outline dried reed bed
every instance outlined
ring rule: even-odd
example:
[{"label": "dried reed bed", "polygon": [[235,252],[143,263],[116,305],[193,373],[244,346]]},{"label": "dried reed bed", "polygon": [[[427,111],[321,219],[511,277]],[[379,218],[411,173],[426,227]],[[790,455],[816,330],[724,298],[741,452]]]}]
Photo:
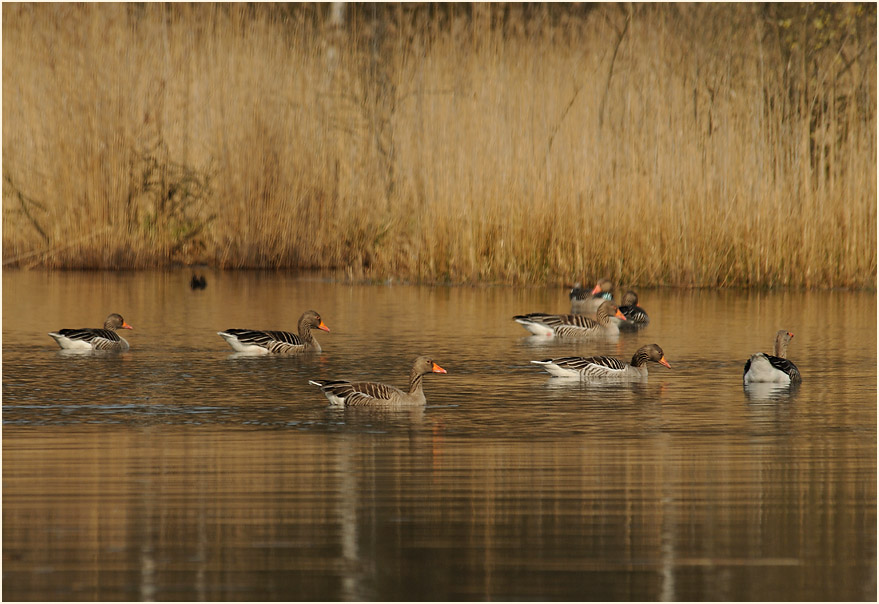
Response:
[{"label": "dried reed bed", "polygon": [[343,26],[333,26],[324,6],[3,5],[3,249],[5,265],[121,268],[204,262],[224,267],[291,267],[345,270],[352,277],[464,282],[548,283],[605,276],[640,285],[876,287],[876,6],[702,5],[563,7],[554,6],[384,7],[352,9]]}]

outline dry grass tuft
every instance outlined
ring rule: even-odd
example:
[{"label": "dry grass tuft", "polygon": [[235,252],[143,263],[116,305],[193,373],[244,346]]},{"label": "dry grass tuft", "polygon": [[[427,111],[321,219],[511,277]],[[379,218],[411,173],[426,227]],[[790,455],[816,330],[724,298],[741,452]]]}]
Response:
[{"label": "dry grass tuft", "polygon": [[876,287],[876,5],[474,5],[385,5],[352,9],[343,28],[328,21],[329,6],[3,4],[3,253],[6,266],[126,268],[204,262],[223,267],[345,268],[352,277],[387,277],[426,281],[541,283],[608,277],[641,285]]}]

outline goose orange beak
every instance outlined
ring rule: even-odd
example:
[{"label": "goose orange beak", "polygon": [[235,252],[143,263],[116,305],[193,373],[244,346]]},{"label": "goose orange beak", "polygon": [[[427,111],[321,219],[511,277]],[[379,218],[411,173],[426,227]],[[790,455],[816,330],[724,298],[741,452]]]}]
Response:
[{"label": "goose orange beak", "polygon": [[616,317],[622,320],[627,320],[627,319],[623,313],[618,309],[617,310],[615,313],[615,317]]},{"label": "goose orange beak", "polygon": [[123,323],[121,327],[124,329],[129,329],[133,330],[134,329],[131,325],[127,323],[123,320]]},{"label": "goose orange beak", "polygon": [[594,295],[599,294],[602,290],[601,291],[601,286],[600,284],[596,284],[596,285],[592,291],[591,293]]},{"label": "goose orange beak", "polygon": [[432,372],[436,373],[445,374],[447,373],[447,371],[434,362],[432,365]]},{"label": "goose orange beak", "polygon": [[330,329],[326,326],[322,320],[321,320],[319,326],[318,324],[318,329],[328,332],[330,332]]},{"label": "goose orange beak", "polygon": [[659,361],[660,364],[670,369],[672,368],[663,355],[663,356]]}]

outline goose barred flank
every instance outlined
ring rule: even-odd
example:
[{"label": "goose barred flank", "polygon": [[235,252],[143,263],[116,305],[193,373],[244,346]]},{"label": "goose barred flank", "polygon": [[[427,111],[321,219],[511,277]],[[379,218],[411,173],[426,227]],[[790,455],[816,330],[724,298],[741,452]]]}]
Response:
[{"label": "goose barred flank", "polygon": [[323,322],[319,314],[313,310],[308,310],[300,318],[298,324],[298,335],[284,331],[277,331],[242,329],[235,328],[217,332],[232,348],[238,352],[261,354],[296,354],[307,351],[316,352],[321,352],[321,347],[311,333],[312,327],[329,333],[330,330]]}]

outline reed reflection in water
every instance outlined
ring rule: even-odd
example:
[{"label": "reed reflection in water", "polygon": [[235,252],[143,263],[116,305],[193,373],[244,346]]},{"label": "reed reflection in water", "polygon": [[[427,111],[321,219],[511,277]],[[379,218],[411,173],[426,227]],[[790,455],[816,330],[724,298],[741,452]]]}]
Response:
[{"label": "reed reflection in water", "polygon": [[[873,600],[876,592],[876,294],[645,291],[640,297],[652,320],[644,333],[621,335],[617,342],[580,344],[531,340],[510,318],[522,312],[564,309],[564,290],[350,286],[257,273],[208,275],[211,287],[193,294],[184,273],[85,274],[5,272],[4,277],[3,368],[3,597],[18,599],[334,599]],[[331,409],[308,378],[372,378],[403,386],[411,357],[428,351],[450,374],[425,379],[426,408],[413,413]],[[597,386],[547,378],[530,360],[565,354],[612,354],[624,359],[645,342],[660,342],[674,370],[651,369],[648,383]],[[320,335],[323,355],[290,359],[234,357],[215,331],[231,326],[286,328],[311,306],[319,311],[333,333]],[[110,305],[135,326],[129,353],[104,358],[60,355],[45,331],[98,321]],[[796,336],[790,353],[805,377],[801,390],[754,393],[742,389],[741,368],[749,353],[768,349],[781,316]],[[90,297],[97,311],[68,302]]]}]

